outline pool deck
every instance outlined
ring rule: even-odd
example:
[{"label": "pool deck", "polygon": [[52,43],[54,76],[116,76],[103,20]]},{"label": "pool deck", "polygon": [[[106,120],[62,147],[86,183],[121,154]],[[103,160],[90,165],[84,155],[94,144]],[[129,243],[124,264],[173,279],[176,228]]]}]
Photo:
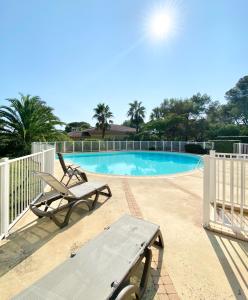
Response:
[{"label": "pool deck", "polygon": [[[33,283],[68,258],[71,252],[77,249],[95,236],[125,213],[135,215],[160,225],[164,239],[165,246],[162,258],[154,251],[151,276],[145,299],[248,299],[248,243],[205,230],[202,226],[202,170],[196,171],[179,175],[165,177],[124,177],[89,174],[89,180],[101,180],[107,182],[112,189],[113,197],[102,203],[91,213],[82,212],[80,209],[73,214],[69,226],[61,230],[57,228],[55,224],[48,219],[37,219],[29,210],[25,215],[15,226],[7,239],[0,241],[0,300],[9,299],[16,294]],[[59,178],[61,174],[60,166],[56,164],[56,174]],[[157,271],[157,265],[162,262],[160,275]]]}]

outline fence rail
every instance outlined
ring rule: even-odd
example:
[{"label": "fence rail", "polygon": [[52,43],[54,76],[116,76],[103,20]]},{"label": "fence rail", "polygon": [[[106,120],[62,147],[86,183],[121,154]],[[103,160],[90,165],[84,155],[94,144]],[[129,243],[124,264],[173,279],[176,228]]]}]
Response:
[{"label": "fence rail", "polygon": [[44,185],[33,173],[33,171],[44,171],[53,174],[54,172],[55,149],[50,147],[49,149],[26,156],[10,160],[7,158],[0,159],[0,238],[4,236],[9,230],[19,219],[28,208],[30,203],[44,190]]},{"label": "fence rail", "polygon": [[248,144],[246,143],[234,143],[233,146],[233,153],[246,154],[248,154]]},{"label": "fence rail", "polygon": [[213,149],[214,145],[212,142],[206,142],[172,141],[102,141],[82,141],[48,142],[38,142],[32,143],[32,153],[38,152],[46,149],[52,146],[56,149],[56,152],[68,153],[71,152],[90,152],[113,151],[147,151],[151,150],[160,151],[181,152],[185,152],[185,145],[190,143],[199,144],[205,149]]},{"label": "fence rail", "polygon": [[215,153],[215,151],[211,151],[209,156],[204,156],[204,190],[203,213],[203,223],[204,227],[234,235],[235,236],[242,239],[248,239],[248,155],[223,153]]}]

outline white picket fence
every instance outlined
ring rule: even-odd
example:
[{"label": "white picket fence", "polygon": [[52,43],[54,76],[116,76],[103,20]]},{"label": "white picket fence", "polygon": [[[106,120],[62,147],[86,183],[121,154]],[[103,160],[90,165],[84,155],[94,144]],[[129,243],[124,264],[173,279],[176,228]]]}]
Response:
[{"label": "white picket fence", "polygon": [[248,154],[248,144],[246,143],[234,143],[233,146],[233,153],[246,154]]},{"label": "white picket fence", "polygon": [[112,151],[147,151],[151,150],[160,151],[181,152],[185,152],[185,145],[190,143],[199,144],[205,149],[213,149],[215,143],[209,142],[201,142],[179,141],[103,141],[97,140],[99,141],[73,141],[51,142],[38,142],[32,143],[32,153],[34,153],[46,149],[46,147],[53,146],[56,150],[56,152],[68,153],[71,152],[89,152]]},{"label": "white picket fence", "polygon": [[0,238],[7,234],[10,229],[28,209],[30,203],[38,197],[44,188],[44,184],[34,175],[33,171],[42,171],[54,174],[55,153],[55,149],[50,147],[49,149],[26,156],[13,159],[4,158],[0,160]]},{"label": "white picket fence", "polygon": [[216,152],[211,150],[210,155],[204,156],[204,186],[203,209],[203,225],[207,228],[224,233],[233,235],[238,238],[248,240],[248,155],[240,154],[214,153]]}]

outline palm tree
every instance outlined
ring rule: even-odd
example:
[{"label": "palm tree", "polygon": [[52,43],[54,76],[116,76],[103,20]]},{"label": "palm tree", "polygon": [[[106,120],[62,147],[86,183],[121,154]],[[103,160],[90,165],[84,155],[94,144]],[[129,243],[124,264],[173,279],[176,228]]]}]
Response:
[{"label": "palm tree", "polygon": [[104,140],[106,130],[108,129],[113,122],[113,121],[109,119],[113,118],[113,116],[112,112],[110,110],[109,106],[104,104],[105,103],[99,103],[95,109],[94,107],[94,111],[95,113],[93,117],[93,118],[97,119],[96,127],[102,130],[102,137]]},{"label": "palm tree", "polygon": [[138,102],[136,99],[133,103],[129,103],[130,108],[129,109],[127,115],[128,116],[130,117],[131,123],[135,126],[136,130],[136,133],[138,133],[140,129],[140,125],[144,122],[145,114],[145,108],[146,107],[142,106],[142,102]]},{"label": "palm tree", "polygon": [[54,127],[57,125],[63,125],[64,123],[59,120],[60,119],[53,114],[53,109],[49,106],[37,96],[31,97],[33,96],[20,94],[20,99],[15,98],[6,100],[11,104],[8,106],[0,106],[0,138],[8,141],[9,145],[15,145],[14,148],[18,149],[19,154],[26,154],[30,152],[31,148],[31,143],[34,141],[45,141],[49,139],[53,139],[61,133]]},{"label": "palm tree", "polygon": [[155,107],[152,111],[151,116],[150,114],[150,118],[153,122],[153,120],[157,120],[161,118],[162,116],[162,112],[160,107]]}]

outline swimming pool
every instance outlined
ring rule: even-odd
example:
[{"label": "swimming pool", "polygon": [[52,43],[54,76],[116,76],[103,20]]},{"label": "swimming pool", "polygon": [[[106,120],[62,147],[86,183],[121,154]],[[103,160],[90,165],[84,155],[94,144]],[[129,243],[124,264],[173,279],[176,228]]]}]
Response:
[{"label": "swimming pool", "polygon": [[163,152],[144,152],[139,151],[135,152],[110,152],[88,153],[82,153],[64,154],[64,159],[76,165],[80,165],[84,170],[96,173],[118,175],[145,176],[164,175],[181,173],[182,172],[190,171],[199,167],[202,165],[202,161],[201,157],[195,155],[187,154]]}]

